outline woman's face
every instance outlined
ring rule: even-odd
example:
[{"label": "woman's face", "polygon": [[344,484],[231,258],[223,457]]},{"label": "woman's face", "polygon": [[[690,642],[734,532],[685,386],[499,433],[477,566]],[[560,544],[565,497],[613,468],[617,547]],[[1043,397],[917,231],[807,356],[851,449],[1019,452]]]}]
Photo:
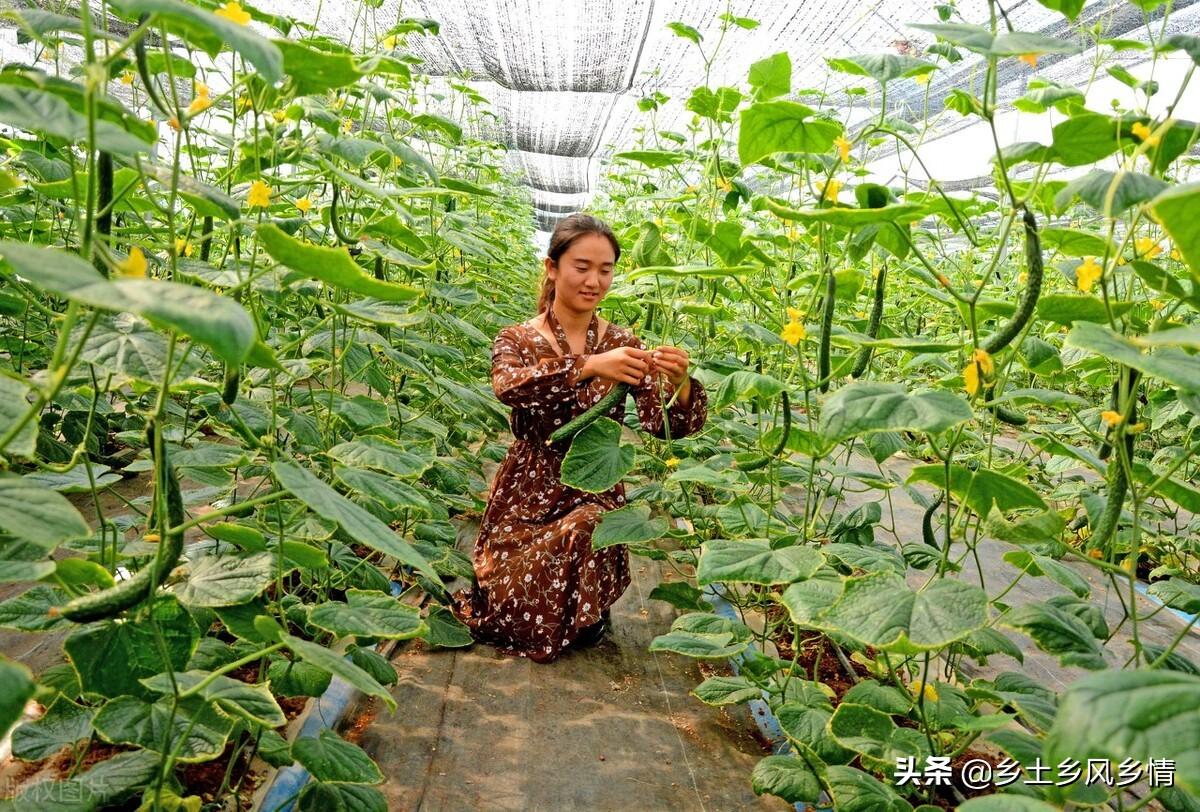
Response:
[{"label": "woman's face", "polygon": [[574,241],[560,257],[556,264],[548,256],[545,260],[547,276],[555,282],[555,298],[562,305],[578,312],[588,312],[593,310],[612,284],[615,256],[613,247],[604,236],[597,234],[585,234]]}]

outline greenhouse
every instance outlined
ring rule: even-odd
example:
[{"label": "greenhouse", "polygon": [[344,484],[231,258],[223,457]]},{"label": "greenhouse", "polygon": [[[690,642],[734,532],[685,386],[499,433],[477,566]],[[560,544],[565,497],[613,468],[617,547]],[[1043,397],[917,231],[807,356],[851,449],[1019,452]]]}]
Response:
[{"label": "greenhouse", "polygon": [[1195,0],[777,0],[410,0],[11,0],[0,20],[0,810],[113,811],[833,810],[883,812],[1200,809],[1200,79],[1200,3]]}]

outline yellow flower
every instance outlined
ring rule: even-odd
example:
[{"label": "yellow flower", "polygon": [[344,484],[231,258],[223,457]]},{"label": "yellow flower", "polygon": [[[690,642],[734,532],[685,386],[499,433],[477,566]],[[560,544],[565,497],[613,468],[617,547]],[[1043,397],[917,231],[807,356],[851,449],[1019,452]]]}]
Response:
[{"label": "yellow flower", "polygon": [[143,541],[150,543],[158,543],[160,540],[160,535],[157,533],[146,533],[143,537]]},{"label": "yellow flower", "polygon": [[1173,260],[1181,262],[1182,260],[1182,256],[1177,246],[1171,249],[1169,257]]},{"label": "yellow flower", "polygon": [[972,361],[963,369],[962,374],[964,381],[964,387],[970,396],[974,396],[978,394],[981,388],[981,379],[979,373],[979,369],[976,362]]},{"label": "yellow flower", "polygon": [[312,204],[310,199],[305,196],[295,200],[294,205],[301,213],[306,214],[309,212]]},{"label": "yellow flower", "polygon": [[1150,259],[1154,258],[1162,254],[1163,250],[1156,240],[1150,237],[1142,237],[1135,240],[1136,253],[1140,256]]},{"label": "yellow flower", "polygon": [[123,276],[138,278],[145,278],[147,270],[147,261],[141,248],[136,246],[130,250],[126,258],[117,264],[116,269]]},{"label": "yellow flower", "polygon": [[698,186],[694,184],[690,184],[685,189],[685,193],[690,194],[695,194],[698,190]]},{"label": "yellow flower", "polygon": [[172,116],[168,121],[169,126],[175,131],[178,132],[181,130],[181,125],[179,120],[176,116]]},{"label": "yellow flower", "polygon": [[675,468],[679,465],[680,461],[677,457],[672,456],[664,461],[664,465],[669,468]]},{"label": "yellow flower", "polygon": [[914,81],[921,85],[927,85],[930,81],[932,77],[932,72],[930,71],[918,75],[914,77]]},{"label": "yellow flower", "polygon": [[1157,311],[1162,310],[1165,306],[1165,302],[1160,299],[1152,299],[1150,303],[1153,309]]},{"label": "yellow flower", "polygon": [[190,118],[200,113],[212,106],[213,102],[207,95],[196,95],[187,109],[187,114]]},{"label": "yellow flower", "polygon": [[1128,425],[1126,429],[1126,434],[1139,434],[1145,431],[1148,427],[1146,423],[1141,421],[1136,423]]},{"label": "yellow flower", "polygon": [[243,114],[252,108],[252,103],[250,97],[244,94],[236,96],[235,103],[235,113],[239,115]]},{"label": "yellow flower", "polygon": [[125,85],[132,85],[135,79],[135,74],[131,71],[127,70],[122,73],[120,79],[121,83]]},{"label": "yellow flower", "polygon": [[1036,69],[1038,65],[1038,55],[1033,53],[1027,53],[1019,56],[1018,59],[1032,68]]},{"label": "yellow flower", "polygon": [[1123,558],[1119,564],[1120,568],[1128,572],[1133,572],[1136,564],[1136,556],[1131,555]]},{"label": "yellow flower", "polygon": [[1118,412],[1111,410],[1102,411],[1100,416],[1104,423],[1110,426],[1115,426],[1122,422],[1122,415]]},{"label": "yellow flower", "polygon": [[285,120],[286,116],[286,112],[281,109],[272,111],[272,115],[276,123],[281,123]]},{"label": "yellow flower", "polygon": [[835,179],[831,179],[823,185],[820,199],[823,201],[827,200],[831,202],[836,202],[842,186],[841,182]]},{"label": "yellow flower", "polygon": [[1151,127],[1144,123],[1140,122],[1135,122],[1131,128],[1132,134],[1138,138],[1141,142],[1145,143],[1149,146],[1156,146],[1160,141],[1160,137],[1153,134]]},{"label": "yellow flower", "polygon": [[789,321],[798,322],[802,319],[804,314],[798,309],[791,307],[787,307],[786,310],[789,320]]},{"label": "yellow flower", "polygon": [[194,81],[194,94],[198,96],[202,96],[206,97],[209,96],[209,87],[203,82]]},{"label": "yellow flower", "polygon": [[840,136],[834,140],[834,144],[837,148],[841,159],[844,162],[849,160],[852,143],[848,140],[841,136]]},{"label": "yellow flower", "polygon": [[1086,257],[1085,262],[1076,268],[1076,283],[1077,287],[1080,291],[1085,293],[1089,292],[1102,275],[1103,271],[1102,267],[1096,263],[1095,257]]},{"label": "yellow flower", "polygon": [[383,39],[382,43],[386,48],[391,49],[395,49],[398,43],[398,39],[396,35],[391,35]]},{"label": "yellow flower", "polygon": [[975,348],[973,355],[973,360],[979,367],[985,378],[991,379],[995,373],[993,360],[990,354],[983,348]]},{"label": "yellow flower", "polygon": [[919,696],[923,693],[927,701],[939,701],[939,696],[936,687],[932,684],[925,683],[921,680],[915,680],[908,686],[914,697]]},{"label": "yellow flower", "polygon": [[1019,272],[1018,281],[1021,284],[1026,284],[1028,279],[1028,273],[1025,271]]},{"label": "yellow flower", "polygon": [[722,191],[727,193],[732,191],[733,187],[732,183],[728,179],[722,178],[717,179],[717,185]]},{"label": "yellow flower", "polygon": [[247,205],[251,207],[266,207],[270,205],[271,193],[271,186],[260,180],[255,180],[251,185],[247,197]]},{"label": "yellow flower", "polygon": [[238,0],[230,0],[214,11],[215,15],[225,19],[238,25],[247,25],[251,19],[251,14],[243,10]]},{"label": "yellow flower", "polygon": [[341,129],[343,133],[349,133],[353,131],[354,123],[351,118],[344,118],[341,123]]},{"label": "yellow flower", "polygon": [[787,343],[793,347],[806,337],[806,332],[803,324],[798,321],[793,320],[788,322],[784,327],[780,334],[781,338]]},{"label": "yellow flower", "polygon": [[189,257],[193,255],[193,246],[184,238],[180,237],[175,239],[174,246],[176,256],[182,255]]},{"label": "yellow flower", "polygon": [[333,109],[337,110],[341,110],[345,103],[346,99],[343,97],[338,97],[333,101],[332,105]]}]

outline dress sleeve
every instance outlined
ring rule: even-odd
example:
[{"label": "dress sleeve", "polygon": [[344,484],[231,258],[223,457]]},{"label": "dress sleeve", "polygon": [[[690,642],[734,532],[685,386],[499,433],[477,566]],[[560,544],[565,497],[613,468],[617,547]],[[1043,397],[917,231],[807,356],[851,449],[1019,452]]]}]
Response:
[{"label": "dress sleeve", "polygon": [[[657,438],[665,438],[663,414],[663,407],[673,396],[675,388],[671,383],[663,381],[661,400],[659,394],[659,383],[649,374],[633,389],[640,423],[643,429]],[[690,376],[690,398],[686,407],[677,400],[667,411],[671,439],[677,439],[695,433],[703,427],[707,418],[707,394],[701,383],[694,376]],[[633,337],[629,345],[641,349],[645,349],[639,339]]]},{"label": "dress sleeve", "polygon": [[507,327],[497,335],[493,345],[492,358],[492,382],[493,390],[500,401],[506,405],[517,407],[544,404],[574,396],[574,388],[579,381],[579,374],[588,356],[583,354],[572,354],[544,359],[533,365],[526,365],[522,356],[520,342]]}]

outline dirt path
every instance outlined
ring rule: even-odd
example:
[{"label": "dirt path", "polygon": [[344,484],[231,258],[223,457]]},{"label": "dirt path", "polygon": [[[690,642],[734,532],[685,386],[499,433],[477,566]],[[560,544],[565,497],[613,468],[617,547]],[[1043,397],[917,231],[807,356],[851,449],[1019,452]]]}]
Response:
[{"label": "dirt path", "polygon": [[690,659],[647,652],[652,637],[666,631],[676,613],[668,604],[645,597],[662,579],[662,563],[632,558],[633,583],[613,609],[611,635],[597,647],[569,652],[549,666],[497,654],[492,648],[478,644],[468,649],[430,651],[418,640],[393,658],[401,679],[392,692],[400,708],[395,715],[379,714],[359,742],[377,760],[388,780],[384,787],[389,809],[398,812],[585,810],[757,810],[789,808],[778,799],[755,797],[748,776],[765,751],[749,731],[754,727],[743,706],[727,713],[705,706],[687,693],[705,678]]}]

